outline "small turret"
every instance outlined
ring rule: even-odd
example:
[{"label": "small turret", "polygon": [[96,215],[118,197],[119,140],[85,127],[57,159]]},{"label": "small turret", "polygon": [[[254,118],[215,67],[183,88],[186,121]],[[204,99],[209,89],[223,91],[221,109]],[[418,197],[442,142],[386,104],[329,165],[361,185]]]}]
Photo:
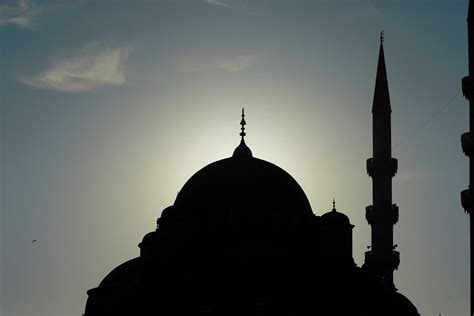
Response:
[{"label": "small turret", "polygon": [[335,204],[335,200],[333,200],[333,206],[332,210],[324,214],[320,217],[321,237],[321,255],[327,262],[331,263],[354,264],[352,253],[352,230],[354,226],[350,222],[349,218],[344,214],[336,210]]}]

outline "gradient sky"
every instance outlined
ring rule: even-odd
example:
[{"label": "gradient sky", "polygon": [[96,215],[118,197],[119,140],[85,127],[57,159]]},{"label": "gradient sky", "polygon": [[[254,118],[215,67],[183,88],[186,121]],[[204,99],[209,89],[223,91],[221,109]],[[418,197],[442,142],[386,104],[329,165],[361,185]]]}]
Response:
[{"label": "gradient sky", "polygon": [[140,254],[137,246],[144,234],[155,229],[155,222],[164,207],[172,204],[178,191],[188,178],[208,163],[230,156],[239,141],[240,109],[245,106],[247,118],[247,142],[256,157],[270,161],[287,170],[303,187],[317,215],[329,210],[334,195],[338,210],[345,212],[354,224],[354,258],[360,266],[370,238],[370,229],[365,219],[365,206],[371,204],[371,179],[366,175],[365,160],[371,156],[371,109],[379,44],[379,30],[385,29],[385,50],[392,105],[393,156],[399,160],[399,170],[394,182],[394,202],[400,206],[400,221],[395,227],[395,238],[402,261],[394,279],[399,290],[411,299],[423,315],[468,315],[469,300],[469,222],[460,204],[460,191],[468,186],[468,159],[461,153],[460,134],[468,130],[468,104],[461,95],[461,78],[467,74],[467,0],[424,1],[257,1],[253,0],[125,1],[0,1],[1,233],[1,312],[5,316],[30,315],[59,316],[80,315],[84,310],[87,289],[94,288],[113,267]]}]

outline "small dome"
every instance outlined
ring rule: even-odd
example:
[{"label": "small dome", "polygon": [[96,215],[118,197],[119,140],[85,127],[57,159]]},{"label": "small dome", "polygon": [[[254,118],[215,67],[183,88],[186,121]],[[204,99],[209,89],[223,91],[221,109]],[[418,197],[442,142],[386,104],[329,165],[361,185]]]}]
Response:
[{"label": "small dome", "polygon": [[332,210],[322,215],[320,218],[323,225],[333,225],[348,226],[353,227],[353,226],[350,222],[349,218],[344,214],[340,212],[336,211],[335,207]]},{"label": "small dome", "polygon": [[147,233],[143,238],[142,241],[139,245],[140,248],[145,247],[146,247],[153,244],[155,242],[156,236],[156,232],[149,232],[151,233]]}]

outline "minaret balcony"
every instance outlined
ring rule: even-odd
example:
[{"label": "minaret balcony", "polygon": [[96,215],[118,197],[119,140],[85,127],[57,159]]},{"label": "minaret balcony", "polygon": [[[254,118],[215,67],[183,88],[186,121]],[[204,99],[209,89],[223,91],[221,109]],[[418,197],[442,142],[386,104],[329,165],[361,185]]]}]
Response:
[{"label": "minaret balcony", "polygon": [[388,269],[392,270],[397,270],[400,263],[400,254],[397,250],[384,256],[379,255],[381,254],[376,254],[372,251],[365,251],[365,263],[372,269],[376,271],[385,271]]},{"label": "minaret balcony", "polygon": [[462,78],[462,90],[463,94],[466,99],[471,100],[474,96],[474,81],[472,77],[468,76]]},{"label": "minaret balcony", "polygon": [[465,133],[464,132],[461,136],[461,142],[463,153],[469,157],[470,157],[473,155],[474,151],[474,138],[473,138],[471,133],[469,132]]},{"label": "minaret balcony", "polygon": [[398,169],[398,162],[396,158],[383,159],[369,158],[366,165],[367,169],[368,175],[373,178],[375,176],[388,176],[393,177],[396,173]]},{"label": "minaret balcony", "polygon": [[399,209],[397,205],[393,203],[391,209],[387,211],[385,210],[381,210],[375,209],[373,205],[367,206],[366,208],[366,212],[365,216],[367,221],[370,225],[381,223],[385,223],[393,225],[398,222],[399,216]]},{"label": "minaret balcony", "polygon": [[461,202],[462,206],[467,213],[471,214],[474,205],[471,192],[470,193],[470,189],[465,190],[461,191]]}]

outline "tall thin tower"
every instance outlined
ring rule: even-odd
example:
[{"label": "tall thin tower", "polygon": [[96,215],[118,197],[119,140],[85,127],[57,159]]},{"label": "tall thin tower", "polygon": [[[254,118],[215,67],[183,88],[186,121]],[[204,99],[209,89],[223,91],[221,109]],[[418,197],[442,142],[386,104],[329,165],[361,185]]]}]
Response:
[{"label": "tall thin tower", "polygon": [[474,268],[473,264],[474,256],[474,251],[473,247],[474,243],[474,219],[473,215],[474,207],[474,200],[471,190],[474,184],[474,143],[473,139],[474,127],[474,47],[474,26],[473,22],[474,16],[474,9],[470,0],[469,5],[467,21],[468,29],[468,53],[469,75],[462,79],[462,89],[464,97],[469,100],[469,123],[470,131],[461,135],[462,150],[469,158],[469,188],[461,192],[461,202],[464,209],[469,214],[470,222],[470,315],[474,315],[474,288]]},{"label": "tall thin tower", "polygon": [[384,39],[382,30],[380,37],[380,44],[376,78],[372,110],[373,120],[373,158],[367,159],[367,171],[372,180],[373,190],[373,205],[366,206],[366,218],[371,228],[371,250],[365,253],[365,262],[364,267],[381,278],[388,288],[396,290],[393,281],[393,271],[397,269],[400,261],[398,252],[394,251],[393,240],[393,226],[398,220],[398,207],[392,203],[392,179],[396,173],[398,167],[397,160],[391,157],[391,109],[385,61],[383,43]]}]

